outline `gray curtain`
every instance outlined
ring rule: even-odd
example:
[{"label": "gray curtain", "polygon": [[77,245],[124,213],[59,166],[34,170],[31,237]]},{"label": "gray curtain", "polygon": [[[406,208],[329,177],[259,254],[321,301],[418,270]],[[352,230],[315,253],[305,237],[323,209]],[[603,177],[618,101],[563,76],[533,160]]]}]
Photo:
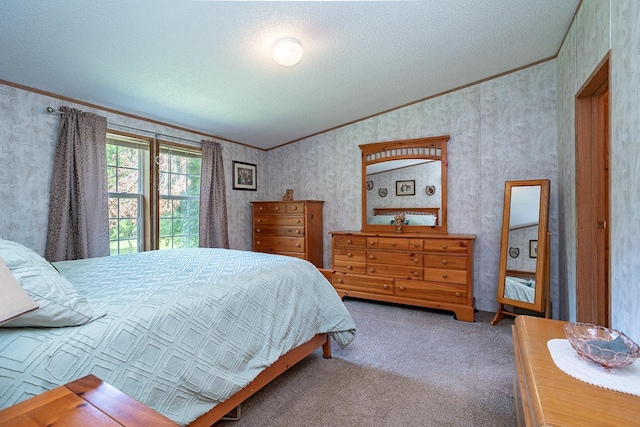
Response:
[{"label": "gray curtain", "polygon": [[55,153],[51,187],[47,238],[45,256],[50,261],[70,260],[103,256],[109,256],[108,197],[106,175],[106,134],[107,122],[106,118],[67,107],[61,107],[61,120],[58,131],[58,140]]},{"label": "gray curtain", "polygon": [[202,140],[202,155],[199,220],[199,246],[213,248],[229,248],[226,195],[226,191],[222,151],[223,147],[220,143],[212,141]]}]

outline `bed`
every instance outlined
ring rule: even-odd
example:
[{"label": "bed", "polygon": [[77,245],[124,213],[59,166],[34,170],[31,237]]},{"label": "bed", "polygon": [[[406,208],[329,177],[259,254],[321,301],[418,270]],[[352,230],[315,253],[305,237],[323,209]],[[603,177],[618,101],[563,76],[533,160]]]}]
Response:
[{"label": "bed", "polygon": [[405,214],[405,225],[436,226],[438,222],[438,218],[439,208],[429,208],[412,207],[408,208],[374,208],[374,215],[367,218],[367,224],[388,225],[394,225],[394,216],[400,214]]},{"label": "bed", "polygon": [[517,300],[533,304],[535,301],[535,273],[520,272],[508,270],[505,279],[505,292],[504,297],[510,299]]},{"label": "bed", "polygon": [[[0,240],[0,255],[11,269],[18,262],[38,268],[63,283],[63,297],[60,303],[81,314],[81,318],[65,321],[78,326],[61,326],[58,319],[51,320],[57,327],[21,327],[10,322],[0,329],[0,409],[92,373],[127,394],[180,424],[210,425],[287,368],[320,347],[325,357],[330,357],[330,336],[343,348],[355,338],[355,324],[331,285],[315,267],[306,261],[278,255],[219,249],[179,249],[55,263],[51,265],[24,247],[19,248],[26,261],[15,254],[16,243]],[[47,314],[47,307],[32,311]],[[19,279],[20,267],[12,271]]]}]

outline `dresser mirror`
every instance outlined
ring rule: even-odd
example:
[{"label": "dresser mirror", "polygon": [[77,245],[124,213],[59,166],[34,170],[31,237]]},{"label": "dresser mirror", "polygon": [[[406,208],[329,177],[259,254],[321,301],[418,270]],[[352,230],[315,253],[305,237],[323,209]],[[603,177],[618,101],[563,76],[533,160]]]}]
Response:
[{"label": "dresser mirror", "polygon": [[[370,232],[447,233],[447,174],[446,145],[449,135],[443,136],[360,145],[362,153],[362,231]],[[405,217],[398,228],[398,214]]]},{"label": "dresser mirror", "polygon": [[507,310],[506,306],[523,308],[530,311],[543,312],[549,317],[548,289],[549,283],[549,247],[548,214],[550,180],[507,181],[505,185],[504,206],[503,215],[497,300],[499,304],[499,308],[492,322],[493,326],[506,316],[515,316],[513,311]]}]

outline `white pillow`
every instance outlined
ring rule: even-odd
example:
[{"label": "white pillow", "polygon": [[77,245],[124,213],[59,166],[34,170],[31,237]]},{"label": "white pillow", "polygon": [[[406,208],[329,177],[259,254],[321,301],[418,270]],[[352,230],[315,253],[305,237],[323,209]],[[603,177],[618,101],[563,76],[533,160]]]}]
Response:
[{"label": "white pillow", "polygon": [[74,326],[84,324],[102,316],[95,314],[88,300],[79,293],[70,282],[66,279],[46,260],[30,249],[15,242],[0,239],[0,256],[16,279],[33,300],[38,303],[39,308],[2,325],[0,327],[53,327]]},{"label": "white pillow", "polygon": [[409,214],[405,216],[409,221],[409,225],[417,225],[436,226],[436,216],[431,214],[419,215]]}]

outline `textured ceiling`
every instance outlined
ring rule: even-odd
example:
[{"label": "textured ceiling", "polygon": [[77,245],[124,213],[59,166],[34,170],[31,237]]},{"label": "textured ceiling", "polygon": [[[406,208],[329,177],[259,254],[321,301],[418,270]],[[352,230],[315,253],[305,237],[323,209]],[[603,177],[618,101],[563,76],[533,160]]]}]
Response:
[{"label": "textured ceiling", "polygon": [[[580,0],[433,0],[390,2],[242,2],[155,0],[151,1],[7,0],[0,7],[0,79],[262,148],[273,147],[555,56],[578,6]],[[299,38],[305,49],[303,60],[291,69],[276,64],[270,56],[270,46],[281,37]]]}]

